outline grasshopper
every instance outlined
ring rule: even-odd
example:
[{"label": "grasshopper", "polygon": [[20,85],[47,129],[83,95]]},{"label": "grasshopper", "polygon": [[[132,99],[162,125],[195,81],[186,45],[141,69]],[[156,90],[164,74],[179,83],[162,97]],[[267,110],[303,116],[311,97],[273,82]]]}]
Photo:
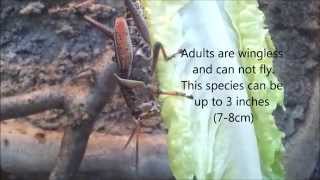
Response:
[{"label": "grasshopper", "polygon": [[[119,73],[115,75],[126,103],[130,110],[134,120],[136,127],[129,137],[124,147],[125,150],[128,145],[136,134],[136,161],[135,163],[137,171],[139,162],[139,139],[141,124],[141,120],[152,116],[159,115],[160,111],[159,103],[156,101],[158,94],[167,95],[180,96],[192,99],[193,97],[181,92],[171,91],[167,92],[161,91],[157,85],[151,84],[160,52],[163,54],[165,60],[169,60],[173,58],[182,51],[179,51],[168,57],[163,46],[160,42],[156,42],[153,46],[150,42],[149,32],[144,18],[131,0],[125,0],[125,4],[132,16],[133,20],[139,31],[143,41],[141,46],[134,52],[127,21],[124,17],[117,17],[114,24],[114,29],[113,31],[106,27],[101,23],[91,18],[86,16],[85,19],[98,28],[107,34],[113,33],[113,36],[115,48],[116,59],[119,69]],[[143,80],[139,80],[138,73],[133,73],[134,66],[142,61],[147,61],[150,65],[148,73],[144,73]],[[144,94],[144,98],[142,99],[137,96],[139,92]]]}]

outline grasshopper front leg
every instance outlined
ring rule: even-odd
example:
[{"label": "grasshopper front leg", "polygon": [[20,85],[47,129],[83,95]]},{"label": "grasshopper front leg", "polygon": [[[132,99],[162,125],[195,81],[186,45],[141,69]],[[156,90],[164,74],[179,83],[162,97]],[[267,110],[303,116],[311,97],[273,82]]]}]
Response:
[{"label": "grasshopper front leg", "polygon": [[156,68],[157,63],[160,55],[160,50],[164,58],[164,60],[168,61],[175,57],[177,55],[181,53],[181,50],[179,50],[175,53],[169,56],[167,54],[162,44],[163,43],[157,42],[156,42],[153,47],[153,51],[152,64],[152,72],[154,72]]},{"label": "grasshopper front leg", "polygon": [[[131,13],[134,21],[138,28],[141,35],[146,42],[152,47],[152,46],[150,43],[150,37],[149,32],[146,21],[145,20],[137,8],[132,1],[133,0],[125,0],[125,4],[128,9]],[[169,56],[167,54],[162,44],[163,43],[157,42],[153,45],[152,52],[151,60],[153,61],[152,64],[152,68],[151,66],[152,73],[155,71],[157,62],[158,62],[160,52],[160,50],[163,55],[164,59],[167,61],[173,58],[178,54],[181,53],[181,50]]]},{"label": "grasshopper front leg", "polygon": [[191,99],[193,99],[193,96],[191,95],[186,95],[185,93],[176,91],[163,91],[161,90],[156,86],[148,84],[146,84],[142,81],[131,80],[122,78],[120,77],[116,74],[114,74],[120,86],[123,87],[131,89],[137,89],[141,88],[149,90],[153,95],[165,95],[178,96],[185,97]]}]

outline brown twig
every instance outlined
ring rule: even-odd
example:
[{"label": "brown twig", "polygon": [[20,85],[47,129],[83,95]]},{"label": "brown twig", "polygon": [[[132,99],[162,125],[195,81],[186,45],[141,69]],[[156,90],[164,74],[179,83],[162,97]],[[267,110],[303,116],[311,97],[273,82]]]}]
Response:
[{"label": "brown twig", "polygon": [[[85,98],[80,98],[80,101],[70,103],[71,105],[69,112],[77,114],[70,118],[75,118],[74,121],[80,121],[80,124],[74,126],[70,126],[65,129],[64,135],[58,157],[57,162],[50,176],[50,180],[65,180],[69,179],[73,177],[77,171],[79,167],[85,151],[90,133],[91,133],[94,122],[99,113],[110,98],[111,97],[116,86],[116,82],[113,76],[113,74],[117,72],[117,68],[115,64],[111,60],[111,53],[102,58],[102,63],[97,64],[95,68],[96,72],[95,79],[96,79],[95,84],[92,88],[89,89],[88,94],[85,95]],[[78,108],[82,112],[77,112]]]},{"label": "brown twig", "polygon": [[67,7],[62,7],[52,8],[48,10],[49,12],[49,14],[53,14],[61,12],[66,12],[78,9],[82,7],[88,6],[95,3],[95,0],[87,0],[85,1],[84,1],[80,3],[76,4],[72,4],[72,3],[67,5]]},{"label": "brown twig", "polygon": [[87,145],[89,137],[93,125],[92,121],[82,122],[79,126],[74,127],[70,126],[65,129],[64,134],[61,145],[59,154],[54,168],[51,172],[49,180],[68,180],[72,178],[78,170],[80,166],[81,161],[83,158]]},{"label": "brown twig", "polygon": [[51,88],[47,88],[40,90],[35,91],[30,93],[12,97],[2,98],[0,104],[0,120],[6,120],[6,119],[22,117],[28,115],[33,114],[44,111],[50,109],[63,109],[64,95],[61,88],[55,87],[49,87]]},{"label": "brown twig", "polygon": [[[86,148],[88,139],[97,116],[103,108],[106,103],[110,100],[116,86],[116,81],[114,77],[114,73],[117,73],[117,65],[112,60],[113,53],[111,50],[107,50],[100,59],[98,59],[96,64],[92,69],[93,74],[86,77],[81,76],[80,79],[87,78],[88,82],[77,79],[66,84],[61,87],[47,88],[43,90],[39,90],[28,94],[2,98],[1,101],[1,115],[0,119],[3,120],[11,118],[24,116],[55,108],[63,108],[67,113],[69,117],[70,125],[66,127],[55,167],[51,173],[50,180],[66,180],[72,178],[78,170]],[[92,77],[95,81],[91,82]]]}]

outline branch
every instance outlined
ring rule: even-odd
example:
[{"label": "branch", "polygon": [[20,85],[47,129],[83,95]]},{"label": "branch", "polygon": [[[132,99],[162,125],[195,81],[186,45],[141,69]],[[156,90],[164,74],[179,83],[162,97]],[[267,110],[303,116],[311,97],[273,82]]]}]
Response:
[{"label": "branch", "polygon": [[117,71],[117,67],[111,60],[111,50],[110,52],[105,53],[101,60],[99,64],[96,64],[95,69],[96,72],[95,77],[95,85],[89,89],[88,94],[84,95],[85,98],[81,98],[70,103],[68,109],[72,116],[74,122],[79,122],[78,124],[70,126],[65,129],[64,136],[62,141],[60,150],[57,161],[53,170],[50,175],[50,180],[66,180],[71,179],[76,173],[79,167],[85,152],[88,141],[89,136],[91,133],[93,125],[99,113],[103,108],[107,101],[111,99],[116,86],[116,82],[114,76]]},{"label": "branch", "polygon": [[44,88],[46,89],[39,90],[26,94],[17,96],[1,98],[0,107],[0,121],[12,118],[16,118],[26,116],[32,114],[38,113],[50,109],[59,109],[63,108],[64,96],[62,92],[61,88],[54,87]]},{"label": "branch", "polygon": [[[17,174],[27,174],[31,175],[38,174],[46,174],[51,171],[54,162],[59,150],[60,142],[63,136],[62,132],[54,131],[47,131],[33,126],[27,122],[21,121],[7,121],[6,123],[2,123],[0,135],[1,139],[1,149],[0,153],[1,159],[1,167],[4,171]],[[123,150],[123,146],[128,139],[127,135],[120,136],[102,133],[93,132],[90,136],[85,154],[79,170],[79,175],[98,175],[102,179],[133,179],[136,174],[135,167],[135,147],[132,143],[127,149]],[[141,160],[139,164],[139,173],[140,179],[173,179],[169,167],[166,140],[166,135],[161,133],[157,134],[141,134],[140,141],[141,146],[140,150]],[[41,179],[47,179],[46,176]],[[91,179],[89,177],[84,179]]]},{"label": "branch", "polygon": [[65,129],[64,135],[62,141],[60,150],[56,164],[50,175],[50,180],[64,180],[71,179],[75,174],[79,168],[80,164],[85,152],[87,146],[89,135],[91,134],[91,130],[93,125],[94,124],[88,121],[83,123],[75,128],[70,126]]},{"label": "branch", "polygon": [[65,180],[69,179],[75,175],[79,167],[84,154],[92,127],[98,115],[105,105],[111,98],[117,84],[114,75],[117,71],[117,65],[112,61],[113,51],[108,48],[96,62],[95,66],[87,73],[81,73],[74,79],[64,85],[47,88],[23,95],[3,98],[1,100],[1,120],[24,116],[55,108],[63,108],[67,113],[69,117],[69,125],[65,130],[59,154],[56,165],[51,173],[50,180]]}]

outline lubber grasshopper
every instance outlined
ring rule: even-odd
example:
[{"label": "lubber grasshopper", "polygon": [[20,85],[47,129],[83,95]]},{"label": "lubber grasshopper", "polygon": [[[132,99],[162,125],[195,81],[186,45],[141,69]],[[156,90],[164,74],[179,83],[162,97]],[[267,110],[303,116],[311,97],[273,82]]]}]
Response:
[{"label": "lubber grasshopper", "polygon": [[[141,41],[143,41],[140,46],[134,51],[126,19],[123,17],[117,17],[115,21],[113,33],[114,44],[115,44],[116,59],[119,69],[119,74],[114,74],[120,86],[121,91],[130,110],[132,115],[133,115],[136,126],[135,130],[132,132],[127,142],[124,146],[124,150],[131,141],[135,134],[136,136],[136,167],[138,170],[139,150],[139,137],[141,124],[140,123],[142,119],[150,117],[150,116],[159,115],[160,110],[159,105],[156,100],[156,96],[161,94],[166,95],[181,96],[192,99],[193,97],[181,92],[172,91],[166,92],[160,90],[157,85],[150,84],[152,81],[158,59],[160,52],[163,54],[165,60],[169,60],[176,56],[180,51],[170,56],[167,55],[164,48],[160,42],[157,42],[152,46],[149,35],[148,29],[143,17],[135,5],[131,0],[125,0],[125,3],[132,16],[133,20],[139,31],[142,37]],[[144,77],[138,77],[142,74],[136,71],[137,67],[135,65],[143,61],[145,61],[149,63],[148,71],[142,73]],[[85,19],[104,32],[110,32],[109,28],[89,17],[85,17]],[[144,94],[144,98],[138,97],[139,92]]]}]

